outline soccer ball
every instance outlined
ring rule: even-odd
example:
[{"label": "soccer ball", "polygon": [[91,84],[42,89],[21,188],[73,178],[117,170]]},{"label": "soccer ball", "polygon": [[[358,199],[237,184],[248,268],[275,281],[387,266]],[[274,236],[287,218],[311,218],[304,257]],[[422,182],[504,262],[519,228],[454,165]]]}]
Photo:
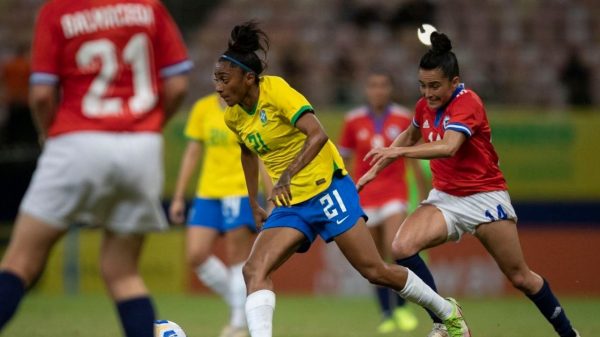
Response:
[{"label": "soccer ball", "polygon": [[157,320],[154,322],[155,332],[155,337],[186,337],[186,335],[182,328],[177,324],[171,321],[165,320]]}]

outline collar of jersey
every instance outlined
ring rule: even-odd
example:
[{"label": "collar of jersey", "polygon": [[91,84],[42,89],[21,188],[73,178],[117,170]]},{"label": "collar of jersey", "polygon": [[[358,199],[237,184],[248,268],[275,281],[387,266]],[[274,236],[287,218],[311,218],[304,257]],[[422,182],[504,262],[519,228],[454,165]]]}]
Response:
[{"label": "collar of jersey", "polygon": [[243,110],[249,115],[251,116],[255,114],[258,104],[258,101],[253,107],[252,110],[249,111],[247,110],[240,104],[239,105],[242,109]]},{"label": "collar of jersey", "polygon": [[434,123],[435,127],[438,127],[440,119],[444,112],[447,107],[460,92],[465,89],[464,83],[460,83],[454,91],[452,95],[450,100],[443,106],[437,109],[436,111],[436,115]]}]

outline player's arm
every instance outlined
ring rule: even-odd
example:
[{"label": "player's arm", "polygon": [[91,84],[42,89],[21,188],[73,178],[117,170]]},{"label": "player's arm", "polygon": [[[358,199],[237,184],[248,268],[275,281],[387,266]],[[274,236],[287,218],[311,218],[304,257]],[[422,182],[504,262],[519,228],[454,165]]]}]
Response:
[{"label": "player's arm", "polygon": [[268,215],[264,209],[260,205],[258,201],[258,188],[259,166],[259,160],[258,156],[244,145],[240,143],[241,153],[241,161],[247,187],[249,200],[253,213],[257,228],[261,228]]},{"label": "player's arm", "polygon": [[40,142],[42,142],[46,139],[47,132],[54,117],[57,109],[58,99],[57,100],[58,90],[55,85],[43,84],[33,84],[30,89],[29,102],[33,119],[39,135]]},{"label": "player's arm", "polygon": [[292,199],[290,187],[292,177],[294,176],[314,159],[329,139],[318,119],[317,119],[313,112],[307,111],[296,122],[295,126],[303,133],[307,136],[304,144],[302,148],[287,168],[283,171],[279,180],[274,186],[272,198],[276,205],[282,205],[289,206]]},{"label": "player's arm", "polygon": [[187,144],[186,148],[181,160],[179,172],[174,193],[169,210],[170,219],[173,223],[182,224],[185,220],[185,191],[188,184],[195,171],[198,160],[202,153],[202,143],[191,139]]},{"label": "player's arm", "polygon": [[269,215],[275,205],[270,199],[270,194],[273,189],[273,183],[271,178],[269,175],[263,162],[259,160],[259,175],[262,185],[265,196],[267,200],[266,210]]},{"label": "player's arm", "polygon": [[163,100],[163,107],[165,114],[165,123],[176,113],[180,106],[188,90],[188,82],[189,82],[187,74],[179,74],[173,76],[167,77],[163,79],[163,83],[161,95]]},{"label": "player's arm", "polygon": [[[399,134],[389,147],[387,147],[372,149],[362,160],[369,160],[369,158],[380,155],[380,153],[385,153],[399,147],[407,146],[411,146],[417,143],[421,138],[421,134],[418,128],[411,124],[408,129]],[[377,161],[371,161],[372,168],[360,178],[357,183],[356,186],[359,191],[368,183],[374,179],[378,173],[394,161],[397,157],[387,157]]]}]

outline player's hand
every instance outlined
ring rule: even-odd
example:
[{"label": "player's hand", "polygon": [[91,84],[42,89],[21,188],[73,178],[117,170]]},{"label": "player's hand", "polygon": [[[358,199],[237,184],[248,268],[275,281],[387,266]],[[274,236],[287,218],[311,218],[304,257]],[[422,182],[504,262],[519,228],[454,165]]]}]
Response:
[{"label": "player's hand", "polygon": [[396,159],[402,155],[402,148],[398,147],[383,147],[379,148],[375,148],[370,150],[365,156],[363,160],[364,161],[370,160],[370,165],[375,166],[384,161],[388,159],[392,160]]},{"label": "player's hand", "polygon": [[172,223],[177,224],[183,224],[185,220],[185,200],[181,198],[176,198],[174,199],[173,199],[170,205],[169,212],[169,217]]},{"label": "player's hand", "polygon": [[370,182],[376,177],[377,173],[376,173],[374,168],[372,168],[360,178],[356,184],[356,188],[359,193],[364,187],[366,185]]},{"label": "player's hand", "polygon": [[256,206],[252,206],[252,209],[256,227],[258,231],[262,230],[262,228],[268,216],[268,214],[263,208],[258,205],[254,205]]},{"label": "player's hand", "polygon": [[267,200],[273,202],[277,206],[290,206],[291,204],[292,196],[290,188],[291,184],[291,178],[287,170],[282,173],[282,174],[278,182],[274,185],[271,197]]}]

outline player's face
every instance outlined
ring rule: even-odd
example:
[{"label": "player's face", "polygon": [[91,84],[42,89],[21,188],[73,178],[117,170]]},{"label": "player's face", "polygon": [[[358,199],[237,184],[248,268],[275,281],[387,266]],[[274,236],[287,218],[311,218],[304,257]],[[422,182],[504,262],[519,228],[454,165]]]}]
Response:
[{"label": "player's face", "polygon": [[250,73],[245,73],[238,67],[233,67],[229,61],[220,61],[215,65],[214,78],[215,89],[228,106],[233,106],[242,102],[246,98],[251,87],[255,82],[254,74]]},{"label": "player's face", "polygon": [[458,76],[454,77],[452,80],[447,77],[440,68],[429,70],[419,68],[419,85],[421,94],[426,100],[429,108],[433,109],[437,109],[445,105],[451,98],[454,91],[461,81]]},{"label": "player's face", "polygon": [[372,74],[367,78],[366,89],[366,94],[369,105],[375,108],[382,108],[386,106],[391,100],[392,93],[393,87],[390,79],[388,76],[381,74]]}]

